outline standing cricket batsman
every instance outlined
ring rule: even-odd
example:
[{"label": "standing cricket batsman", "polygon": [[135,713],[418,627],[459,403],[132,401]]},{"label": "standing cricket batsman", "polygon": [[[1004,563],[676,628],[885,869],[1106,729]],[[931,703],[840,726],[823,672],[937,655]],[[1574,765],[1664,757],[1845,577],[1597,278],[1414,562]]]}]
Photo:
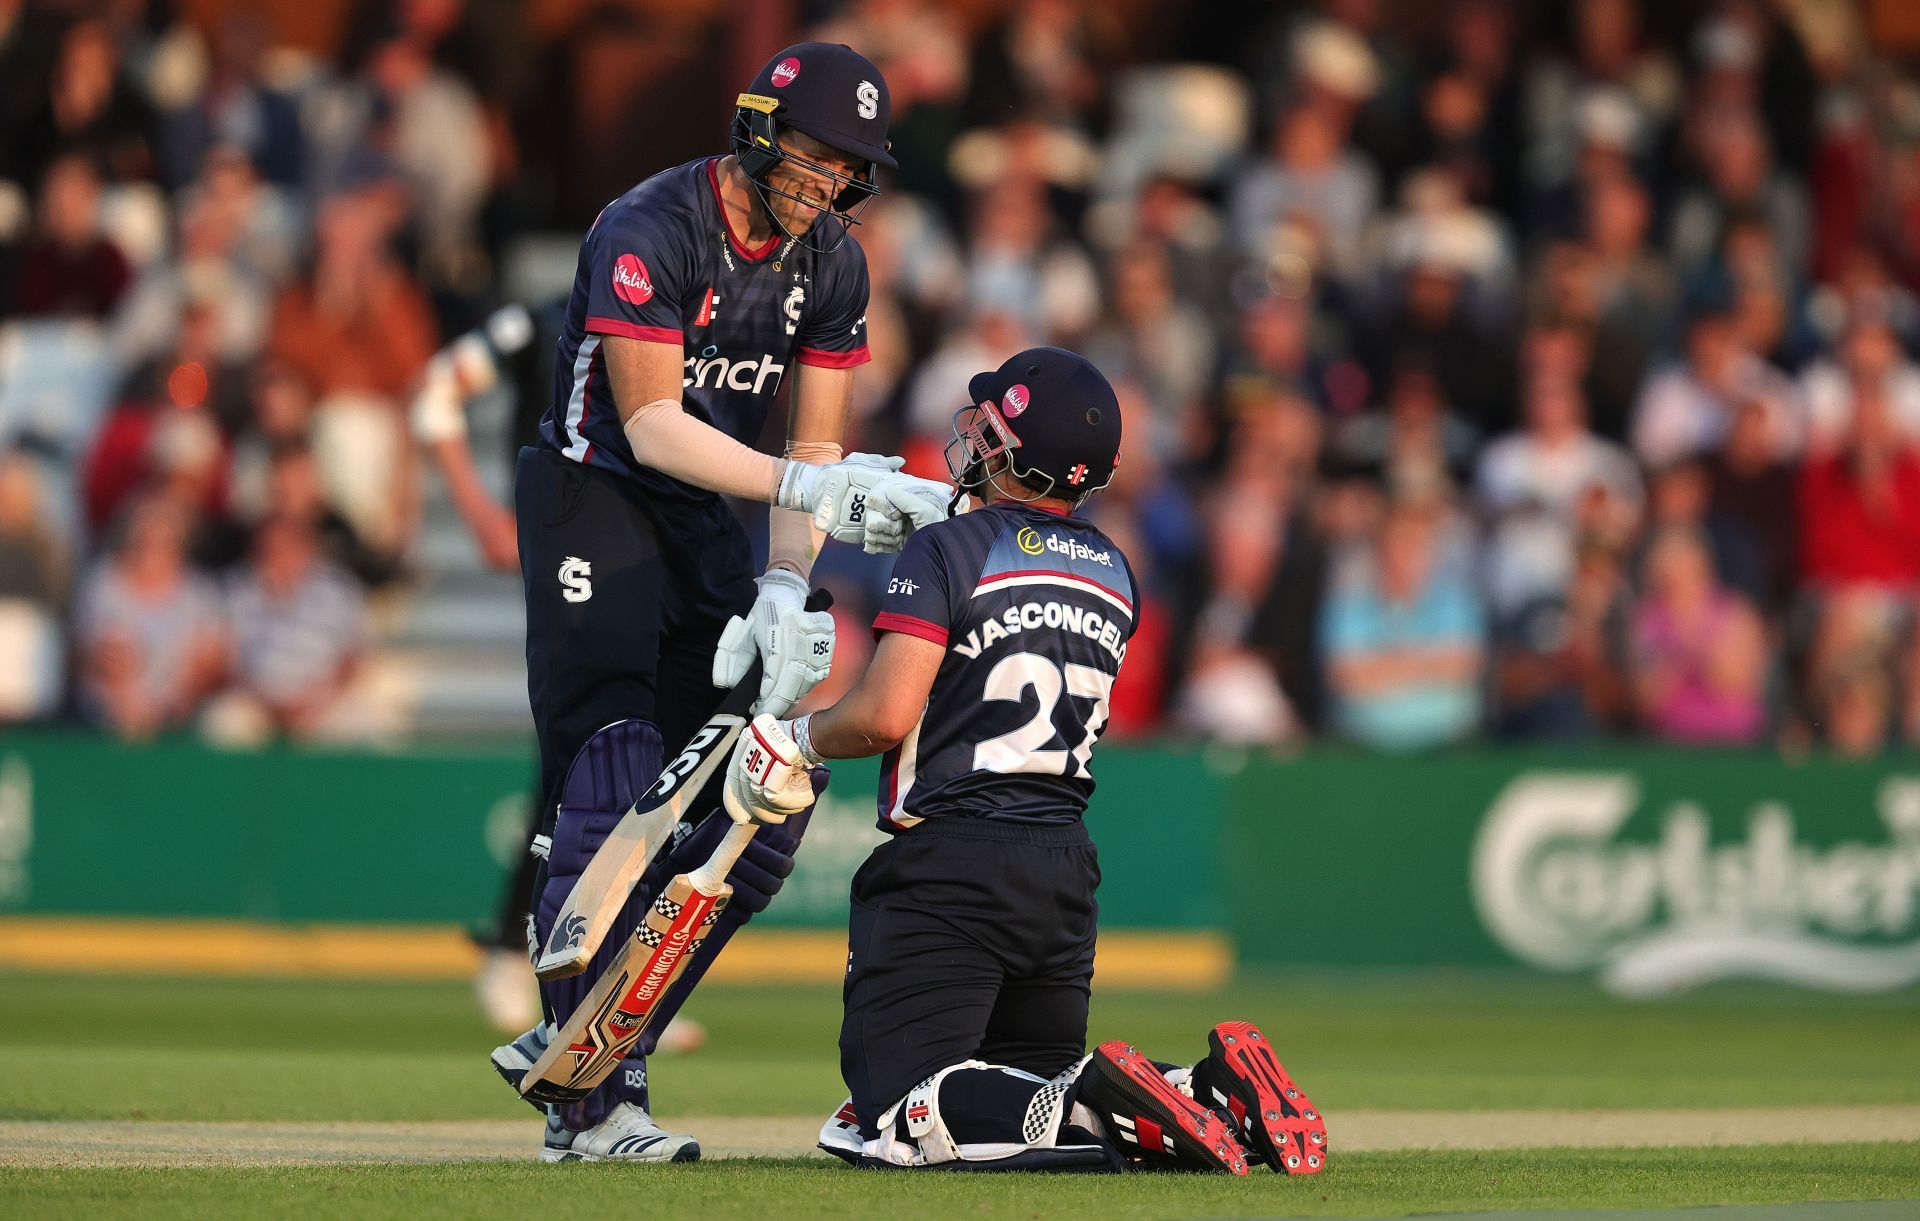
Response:
[{"label": "standing cricket batsman", "polygon": [[[900,459],[841,452],[854,368],[868,360],[865,317],[869,287],[863,252],[849,232],[889,156],[887,83],[872,63],[844,45],[806,43],[778,52],[737,101],[729,156],[701,159],[650,177],[604,208],[585,238],[557,349],[553,400],[540,425],[540,444],[520,451],[515,481],[518,548],[526,598],[528,678],[550,842],[533,915],[535,945],[546,941],[555,913],[609,829],[661,771],[663,748],[677,752],[758,656],[763,666],[758,711],[782,713],[826,673],[832,650],[831,616],[803,610],[812,562],[824,535],[896,551],[912,529],[946,517],[950,489],[898,473]],[[591,1097],[548,1113],[545,1159],[687,1161],[700,1155],[693,1138],[664,1132],[647,1114],[646,1038]],[[780,888],[805,825],[804,817],[756,840],[730,876],[737,897],[708,939],[703,964]],[[547,1022],[493,1053],[495,1068],[514,1082],[591,988],[625,935],[617,935],[582,975],[541,984]],[[717,815],[654,862],[628,909],[643,913],[663,880],[710,851],[728,820]],[[722,494],[770,503],[769,566],[755,583],[749,541]],[[755,451],[770,404],[791,377],[786,457]],[[660,1004],[660,1030],[701,974],[696,966]]]},{"label": "standing cricket batsman", "polygon": [[742,736],[728,773],[724,804],[734,819],[776,830],[811,804],[810,770],[823,761],[886,752],[879,794],[880,828],[891,834],[853,879],[840,1065],[851,1096],[822,1132],[822,1147],[860,1166],[902,1168],[1107,1170],[1171,1165],[1246,1174],[1249,1147],[1278,1171],[1311,1174],[1324,1164],[1325,1128],[1252,1024],[1224,1022],[1210,1034],[1211,1054],[1191,1067],[1156,1064],[1122,1041],[1085,1053],[1100,870],[1082,818],[1094,788],[1090,760],[1136,620],[1136,588],[1128,560],[1111,540],[1073,512],[1112,478],[1120,457],[1121,417],[1112,386],[1087,360],[1055,348],[1035,348],[973,379],[946,455],[955,480],[981,507],[914,535],[901,554],[874,629],[881,637],[863,680],[833,707],[789,722],[762,714]]}]

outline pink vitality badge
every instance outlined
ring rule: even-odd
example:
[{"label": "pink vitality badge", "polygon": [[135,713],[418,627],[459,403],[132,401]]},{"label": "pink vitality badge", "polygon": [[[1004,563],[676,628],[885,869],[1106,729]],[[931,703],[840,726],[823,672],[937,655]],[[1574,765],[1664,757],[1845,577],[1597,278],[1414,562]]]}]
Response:
[{"label": "pink vitality badge", "polygon": [[801,62],[795,57],[790,57],[781,61],[773,70],[771,77],[772,86],[776,88],[783,88],[796,78],[801,68]]},{"label": "pink vitality badge", "polygon": [[1007,389],[1003,395],[1001,405],[1004,416],[1010,419],[1017,417],[1026,410],[1030,402],[1030,394],[1025,384],[1015,384]]},{"label": "pink vitality badge", "polygon": [[640,305],[649,301],[654,292],[647,269],[642,261],[634,254],[621,254],[616,261],[612,273],[612,289],[619,298],[633,305]]}]

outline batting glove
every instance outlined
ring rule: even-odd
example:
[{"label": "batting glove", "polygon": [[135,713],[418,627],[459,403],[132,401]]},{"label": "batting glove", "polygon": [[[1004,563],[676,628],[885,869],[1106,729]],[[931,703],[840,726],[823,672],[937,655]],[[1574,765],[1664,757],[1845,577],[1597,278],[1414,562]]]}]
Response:
[{"label": "batting glove", "polygon": [[828,675],[834,648],[834,620],[828,612],[803,610],[809,587],[801,576],[785,569],[770,569],[757,582],[759,594],[748,615],[731,618],[721,635],[713,664],[713,684],[729,690],[743,679],[756,655],[763,660],[760,693],[752,711],[782,715]]},{"label": "batting glove", "polygon": [[810,776],[815,761],[808,759],[780,721],[764,713],[754,718],[740,738],[729,766],[722,801],[734,822],[775,825],[808,808],[815,801]]},{"label": "batting glove", "polygon": [[789,461],[775,501],[780,507],[809,513],[814,527],[841,542],[863,544],[866,540],[869,493],[877,481],[894,475],[905,462],[900,457],[855,453],[834,464],[818,466]]},{"label": "batting glove", "polygon": [[877,478],[868,493],[864,550],[871,554],[899,552],[913,531],[946,519],[954,490],[946,484],[898,473]]}]

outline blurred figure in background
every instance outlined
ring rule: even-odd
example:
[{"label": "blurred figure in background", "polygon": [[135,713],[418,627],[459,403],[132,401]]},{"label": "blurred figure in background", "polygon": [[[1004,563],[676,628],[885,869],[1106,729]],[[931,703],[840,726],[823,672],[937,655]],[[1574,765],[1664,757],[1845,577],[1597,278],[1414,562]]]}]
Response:
[{"label": "blurred figure in background", "polygon": [[226,640],[218,593],[210,581],[187,566],[188,513],[169,499],[149,497],[131,507],[111,556],[88,574],[79,594],[75,646],[84,713],[122,737],[139,741],[187,724],[225,668]]},{"label": "blurred figure in background", "polygon": [[1391,750],[1417,750],[1459,741],[1476,731],[1481,713],[1481,675],[1485,637],[1482,607],[1464,565],[1442,563],[1430,509],[1403,504],[1393,506],[1361,563],[1331,584],[1320,620],[1320,643],[1325,657],[1332,723],[1343,735],[1366,746]]},{"label": "blurred figure in background", "polygon": [[[35,228],[21,248],[11,310],[26,316],[42,316],[103,321],[112,313],[129,286],[132,271],[124,254],[102,232],[100,225],[101,178],[87,156],[71,152],[52,161],[40,189]],[[5,297],[0,295],[0,314],[6,310]]]},{"label": "blurred figure in background", "polygon": [[1750,605],[1718,581],[1706,540],[1696,531],[1670,527],[1656,534],[1645,559],[1644,592],[1634,618],[1632,674],[1638,718],[1646,731],[1662,740],[1693,745],[1755,743],[1766,728],[1765,688],[1769,672],[1762,625]]},{"label": "blurred figure in background", "polygon": [[1757,403],[1766,412],[1769,448],[1778,457],[1796,456],[1804,442],[1804,422],[1794,386],[1781,372],[1744,347],[1731,303],[1715,295],[1696,299],[1687,327],[1684,360],[1654,373],[1646,383],[1635,408],[1631,435],[1634,452],[1650,467],[1659,467],[1684,456],[1712,454],[1721,447],[1742,404]]},{"label": "blurred figure in background", "polygon": [[62,542],[46,518],[44,481],[34,458],[21,448],[0,449],[0,723],[49,715],[60,703],[63,654],[62,616],[67,602],[68,561]]},{"label": "blurred figure in background", "polygon": [[313,522],[281,514],[264,520],[255,532],[251,563],[232,583],[226,599],[233,640],[233,682],[207,716],[208,733],[223,744],[251,744],[273,736],[312,740],[368,742],[376,739],[384,727],[375,709],[349,697],[365,652],[367,627],[362,596],[349,577],[323,556]]}]

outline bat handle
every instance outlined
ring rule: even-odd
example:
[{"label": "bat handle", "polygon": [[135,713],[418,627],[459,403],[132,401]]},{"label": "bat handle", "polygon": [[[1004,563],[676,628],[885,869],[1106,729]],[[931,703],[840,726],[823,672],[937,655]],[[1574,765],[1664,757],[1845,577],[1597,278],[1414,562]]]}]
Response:
[{"label": "bat handle", "polygon": [[714,895],[721,893],[725,885],[725,880],[758,829],[758,824],[749,822],[732,826],[708,859],[688,876],[688,882],[703,894]]}]

